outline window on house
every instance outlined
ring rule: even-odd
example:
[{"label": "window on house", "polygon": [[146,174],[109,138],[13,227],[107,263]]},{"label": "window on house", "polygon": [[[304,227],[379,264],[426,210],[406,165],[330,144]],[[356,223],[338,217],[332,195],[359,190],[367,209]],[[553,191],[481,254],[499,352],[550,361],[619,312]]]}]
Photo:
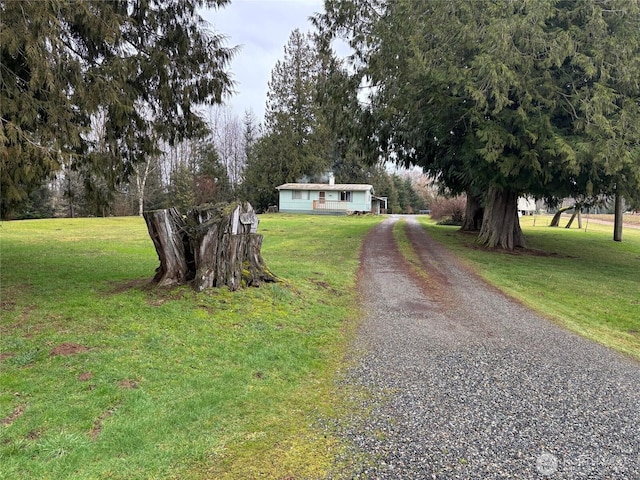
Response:
[{"label": "window on house", "polygon": [[342,191],[341,194],[340,200],[346,202],[351,202],[352,200],[352,192],[346,191]]},{"label": "window on house", "polygon": [[292,192],[293,194],[292,198],[295,200],[308,200],[309,198],[309,192],[307,191],[301,191],[297,190]]}]

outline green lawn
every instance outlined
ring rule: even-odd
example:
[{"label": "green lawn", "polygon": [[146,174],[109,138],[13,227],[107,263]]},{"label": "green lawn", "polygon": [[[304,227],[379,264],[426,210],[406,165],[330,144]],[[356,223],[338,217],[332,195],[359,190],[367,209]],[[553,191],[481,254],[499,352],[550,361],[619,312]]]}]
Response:
[{"label": "green lawn", "polygon": [[584,230],[547,227],[551,217],[522,217],[521,222],[528,244],[533,253],[515,254],[488,251],[476,247],[473,235],[459,233],[457,227],[438,226],[426,217],[421,220],[425,228],[489,282],[571,330],[599,342],[640,359],[640,229],[624,228],[623,242],[612,242],[612,227],[583,221]]},{"label": "green lawn", "polygon": [[[149,289],[147,283],[159,263],[143,222],[140,218],[68,219],[0,223],[0,479],[161,479],[320,478],[329,469],[340,444],[317,425],[318,418],[335,416],[338,406],[332,382],[358,315],[355,285],[361,239],[382,217],[338,217],[262,215],[259,231],[265,235],[263,254],[268,266],[285,282],[231,293],[225,289],[196,293],[186,287],[170,290]],[[547,252],[543,255],[515,255],[484,251],[474,247],[474,238],[422,218],[423,225],[491,282],[569,328],[640,358],[640,231],[625,230],[623,243],[612,243],[610,228],[591,223],[586,231],[547,228],[543,219],[522,219],[530,247]],[[400,229],[395,230],[404,252],[409,247]]]},{"label": "green lawn", "polygon": [[338,446],[314,425],[316,418],[330,413],[331,381],[357,313],[354,287],[361,238],[380,217],[317,217],[274,215],[261,217],[260,232],[265,235],[263,254],[268,266],[286,282],[232,293],[225,289],[196,293],[186,287],[172,290],[149,289],[147,283],[159,263],[142,218],[68,219],[8,222],[1,223],[0,420],[0,479],[35,478],[41,479],[256,478],[314,478],[326,471]]}]

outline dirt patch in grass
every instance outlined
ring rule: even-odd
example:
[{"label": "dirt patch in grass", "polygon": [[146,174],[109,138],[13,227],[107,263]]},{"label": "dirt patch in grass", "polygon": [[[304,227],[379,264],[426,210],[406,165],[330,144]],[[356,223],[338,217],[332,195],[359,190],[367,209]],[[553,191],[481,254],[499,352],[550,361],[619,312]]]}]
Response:
[{"label": "dirt patch in grass", "polygon": [[38,429],[36,430],[32,430],[28,432],[24,437],[28,440],[36,440],[42,436],[43,431],[42,429]]},{"label": "dirt patch in grass", "polygon": [[338,294],[340,293],[336,290],[330,285],[327,282],[319,280],[313,278],[309,278],[308,280],[315,285],[319,286],[323,289],[327,290],[333,294]]},{"label": "dirt patch in grass", "polygon": [[183,299],[186,291],[178,286],[159,287],[152,282],[152,279],[144,278],[111,283],[111,288],[104,293],[104,295],[115,295],[125,293],[132,291],[139,291],[147,294],[147,303],[152,306],[163,306],[167,301]]},{"label": "dirt patch in grass", "polygon": [[78,380],[82,382],[90,380],[95,375],[91,372],[83,372],[78,376]]},{"label": "dirt patch in grass", "polygon": [[125,379],[118,382],[118,386],[122,389],[134,389],[138,388],[138,382],[135,381],[130,379]]},{"label": "dirt patch in grass", "polygon": [[23,414],[26,409],[26,405],[18,405],[13,411],[13,412],[6,417],[0,419],[0,425],[2,425],[6,426],[10,425],[18,418]]},{"label": "dirt patch in grass", "polygon": [[111,285],[111,289],[106,292],[109,294],[116,294],[125,293],[131,290],[146,290],[151,288],[151,280],[147,279],[136,279],[134,280],[130,280],[123,282],[113,282]]},{"label": "dirt patch in grass", "polygon": [[82,345],[74,343],[63,343],[58,345],[51,350],[50,356],[65,356],[77,354],[82,353],[89,351],[89,349]]},{"label": "dirt patch in grass", "polygon": [[25,309],[20,316],[20,319],[21,323],[29,319],[30,316],[32,312],[38,308],[36,305],[30,305],[25,308]]},{"label": "dirt patch in grass", "polygon": [[89,433],[90,440],[96,440],[99,436],[102,431],[103,427],[103,422],[114,414],[117,410],[117,406],[109,409],[103,412],[94,422],[92,428]]},{"label": "dirt patch in grass", "polygon": [[16,355],[12,353],[0,353],[0,362],[4,361],[5,359],[10,358]]},{"label": "dirt patch in grass", "polygon": [[15,309],[16,303],[12,301],[0,301],[0,310],[5,311],[11,311]]}]

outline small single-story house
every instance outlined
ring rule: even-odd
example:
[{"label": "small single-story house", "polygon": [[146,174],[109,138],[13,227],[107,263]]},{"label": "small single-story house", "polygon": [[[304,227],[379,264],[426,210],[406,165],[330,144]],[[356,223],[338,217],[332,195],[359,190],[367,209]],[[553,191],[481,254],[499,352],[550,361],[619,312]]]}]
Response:
[{"label": "small single-story house", "polygon": [[372,213],[377,214],[386,213],[387,201],[386,197],[375,197],[373,185],[363,184],[335,184],[331,176],[328,184],[306,183],[288,183],[276,187],[279,192],[279,211],[285,213],[331,214],[337,215],[351,213]]}]

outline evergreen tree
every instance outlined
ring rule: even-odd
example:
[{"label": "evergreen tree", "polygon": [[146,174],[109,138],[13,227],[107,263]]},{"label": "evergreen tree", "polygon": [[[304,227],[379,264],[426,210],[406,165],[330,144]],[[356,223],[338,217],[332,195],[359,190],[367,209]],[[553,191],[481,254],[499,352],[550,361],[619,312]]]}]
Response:
[{"label": "evergreen tree", "polygon": [[[323,172],[329,167],[330,151],[330,141],[328,131],[317,101],[318,80],[321,73],[319,58],[310,36],[302,33],[296,29],[291,34],[287,44],[284,49],[284,58],[276,63],[271,75],[265,115],[264,136],[256,146],[257,154],[247,162],[247,168],[245,172],[245,190],[249,198],[253,198],[254,207],[260,210],[277,203],[277,193],[275,189],[279,184],[296,181],[305,176],[312,176]],[[259,194],[251,190],[260,190]]]},{"label": "evergreen tree", "polygon": [[[232,84],[225,70],[235,50],[223,47],[223,37],[212,34],[198,12],[200,7],[220,7],[229,0],[156,0],[151,2],[104,0],[45,0],[28,2],[8,0],[0,4],[0,53],[2,117],[0,123],[0,215],[5,216],[37,186],[65,166],[89,172],[88,180],[102,178],[108,192],[112,192],[118,182],[131,173],[133,165],[151,154],[157,153],[157,142],[164,140],[170,143],[201,134],[205,125],[197,110],[198,105],[219,103]],[[97,139],[89,135],[95,117],[104,117],[104,135]]]},{"label": "evergreen tree", "polygon": [[162,172],[158,165],[150,170],[147,180],[145,189],[144,206],[144,210],[154,210],[166,208],[168,203],[167,194],[167,190],[162,178]]},{"label": "evergreen tree", "polygon": [[13,219],[25,219],[48,218],[53,217],[55,213],[52,200],[53,195],[49,185],[44,182],[41,186],[31,191],[27,199],[20,204],[20,208],[15,211],[14,214]]},{"label": "evergreen tree", "polygon": [[172,173],[169,189],[169,196],[168,201],[170,206],[176,208],[180,211],[187,211],[196,204],[196,188],[194,172],[186,163],[181,163]]},{"label": "evergreen tree", "polygon": [[264,212],[271,206],[278,205],[278,192],[274,189],[279,185],[286,182],[287,175],[286,166],[279,154],[279,147],[276,143],[274,137],[268,135],[260,138],[251,149],[251,154],[247,160],[245,171],[244,190],[245,197],[257,211]]},{"label": "evergreen tree", "polygon": [[402,207],[400,203],[400,198],[399,193],[397,189],[396,184],[393,180],[393,176],[390,175],[386,175],[386,182],[383,182],[382,196],[386,196],[388,205],[389,213],[396,214],[402,214]]},{"label": "evergreen tree", "polygon": [[453,193],[467,192],[468,200],[474,202],[480,196],[485,209],[479,238],[485,245],[509,248],[525,244],[517,217],[517,196],[558,197],[572,191],[586,196],[606,192],[624,176],[624,184],[634,186],[638,173],[638,126],[640,13],[637,1],[558,1],[540,0],[528,2],[446,0],[430,2],[362,0],[330,1],[325,2],[326,14],[315,18],[327,45],[336,34],[348,40],[354,49],[353,86],[371,85],[368,104],[359,108],[361,134],[381,155],[389,153],[401,164],[419,164]]},{"label": "evergreen tree", "polygon": [[60,190],[62,198],[61,207],[63,208],[58,213],[64,216],[71,218],[87,215],[86,202],[85,203],[84,186],[81,176],[75,170],[68,168],[63,171],[63,176],[60,183],[61,187]]},{"label": "evergreen tree", "polygon": [[200,205],[206,203],[213,203],[228,202],[233,199],[232,188],[226,168],[221,161],[219,156],[213,144],[204,144],[197,152],[197,166],[195,174],[195,205]]},{"label": "evergreen tree", "polygon": [[261,135],[261,126],[257,120],[252,110],[246,110],[243,119],[243,146],[245,162],[245,169],[247,163],[252,160],[255,151],[256,145]]}]

